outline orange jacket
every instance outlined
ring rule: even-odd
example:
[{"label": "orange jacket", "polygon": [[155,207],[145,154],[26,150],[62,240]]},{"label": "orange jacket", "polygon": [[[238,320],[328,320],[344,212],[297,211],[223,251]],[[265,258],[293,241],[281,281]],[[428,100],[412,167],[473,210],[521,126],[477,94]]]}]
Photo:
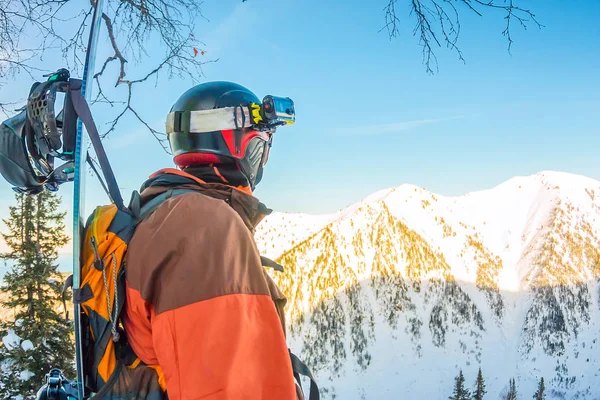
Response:
[{"label": "orange jacket", "polygon": [[[264,216],[264,206],[251,195],[222,184],[194,183],[176,186],[199,191],[169,199],[139,225],[129,245],[126,262],[127,294],[124,322],[132,348],[144,363],[155,366],[170,400],[233,400],[252,399],[295,400],[297,395],[285,335],[283,312],[285,298],[264,270],[252,234],[255,226]],[[158,194],[170,189],[159,184],[142,191],[142,204]],[[186,175],[176,170],[177,175]]]}]

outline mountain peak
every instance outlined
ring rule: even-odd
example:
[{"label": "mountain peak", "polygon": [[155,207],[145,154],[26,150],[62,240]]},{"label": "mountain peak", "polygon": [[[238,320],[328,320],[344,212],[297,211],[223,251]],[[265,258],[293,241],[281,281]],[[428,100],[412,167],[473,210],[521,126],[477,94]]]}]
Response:
[{"label": "mountain peak", "polygon": [[[286,310],[291,348],[302,356],[325,387],[329,397],[353,400],[397,397],[398,392],[408,398],[447,398],[459,368],[473,380],[479,366],[483,371],[490,396],[496,399],[510,378],[516,378],[520,393],[533,392],[539,377],[544,375],[551,398],[590,400],[600,391],[597,366],[600,362],[600,208],[594,198],[600,195],[600,182],[579,175],[543,170],[535,175],[515,177],[493,188],[456,197],[443,197],[418,186],[407,184],[377,192],[335,214],[320,216],[277,214],[268,217],[257,233],[257,243],[261,253],[276,259],[285,267],[285,274],[271,274],[288,299]],[[437,377],[434,385],[422,378],[423,374]]]}]

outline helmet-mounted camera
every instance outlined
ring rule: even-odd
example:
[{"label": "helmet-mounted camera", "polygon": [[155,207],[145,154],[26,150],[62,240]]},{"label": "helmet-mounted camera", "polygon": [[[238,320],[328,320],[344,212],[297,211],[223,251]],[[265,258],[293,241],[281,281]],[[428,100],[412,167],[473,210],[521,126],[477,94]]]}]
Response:
[{"label": "helmet-mounted camera", "polygon": [[264,97],[262,104],[260,106],[260,114],[262,118],[259,122],[266,121],[266,125],[271,126],[275,126],[291,124],[295,123],[295,110],[293,101],[289,98],[285,98],[269,95]]}]

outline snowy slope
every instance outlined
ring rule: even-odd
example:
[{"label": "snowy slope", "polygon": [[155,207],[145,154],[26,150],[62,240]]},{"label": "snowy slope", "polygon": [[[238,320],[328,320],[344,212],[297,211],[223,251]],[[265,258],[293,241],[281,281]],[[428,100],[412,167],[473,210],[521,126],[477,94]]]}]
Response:
[{"label": "snowy slope", "polygon": [[543,172],[533,176],[516,177],[492,189],[454,198],[439,196],[410,184],[382,191],[336,214],[316,216],[275,213],[264,220],[257,232],[257,242],[263,254],[275,258],[287,268],[284,274],[271,273],[288,298],[288,313],[290,345],[315,370],[327,398],[350,399],[446,399],[451,394],[453,379],[462,367],[469,385],[473,385],[478,367],[482,367],[490,399],[497,399],[511,377],[515,377],[521,398],[532,398],[538,379],[543,376],[552,398],[577,399],[600,399],[600,285],[600,182],[588,178],[557,172]]},{"label": "snowy slope", "polygon": [[275,212],[265,218],[260,224],[256,238],[257,245],[261,249],[261,253],[266,256],[273,259],[278,257],[286,250],[305,240],[322,229],[328,224],[345,218],[355,213],[357,209],[366,204],[383,199],[388,195],[391,189],[388,189],[377,192],[357,203],[337,213],[328,215],[293,214],[281,213]]}]

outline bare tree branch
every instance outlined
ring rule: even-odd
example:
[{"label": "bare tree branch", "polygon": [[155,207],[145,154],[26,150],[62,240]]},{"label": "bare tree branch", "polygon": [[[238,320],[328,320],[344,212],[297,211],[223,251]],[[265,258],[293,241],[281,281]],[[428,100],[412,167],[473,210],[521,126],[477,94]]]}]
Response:
[{"label": "bare tree branch", "polygon": [[387,29],[390,39],[395,37],[399,35],[399,30],[400,20],[397,16],[395,8],[396,4],[396,0],[390,0],[387,6],[384,8],[386,25],[380,30],[380,33],[383,29]]},{"label": "bare tree branch", "polygon": [[6,102],[4,103],[0,102],[0,111],[7,117],[11,115],[15,110],[15,107],[22,101],[14,101],[10,102]]},{"label": "bare tree branch", "polygon": [[[195,21],[204,17],[201,12],[202,2],[195,0],[106,0],[105,11],[102,16],[103,24],[112,52],[103,62],[93,78],[97,86],[94,103],[102,103],[113,107],[123,105],[109,125],[108,131],[102,133],[104,137],[116,130],[117,124],[125,114],[130,113],[147,128],[165,149],[165,135],[152,128],[139,111],[135,109],[134,86],[145,84],[151,77],[157,82],[160,77],[184,77],[195,83],[203,76],[202,64],[218,60],[205,61],[199,54],[204,55],[203,44],[194,37]],[[39,68],[39,63],[44,53],[51,49],[60,49],[68,68],[76,76],[81,70],[87,49],[87,38],[94,4],[96,0],[89,0],[89,7],[73,11],[74,2],[70,0],[0,0],[0,87],[5,79],[20,73],[26,73],[39,80],[41,73],[56,70],[59,66],[50,66],[46,69]],[[25,48],[21,43],[24,36],[37,38],[40,45],[36,48]],[[148,65],[147,57],[155,58],[160,49],[165,52],[156,65]],[[7,112],[11,103],[0,104],[0,110]],[[106,90],[106,80],[113,81],[113,90]],[[114,63],[119,65],[118,70],[113,70]],[[70,8],[70,15],[65,11],[68,4]],[[124,86],[126,91],[118,90]]]},{"label": "bare tree branch", "polygon": [[[114,54],[106,59],[100,71],[94,75],[98,88],[97,100],[101,97],[112,105],[115,104],[105,96],[100,78],[105,72],[108,65],[114,61],[119,61],[119,73],[116,79],[115,86],[123,85],[127,86],[127,100],[124,107],[114,120],[109,122],[110,128],[102,135],[105,137],[115,130],[117,125],[123,116],[130,112],[148,129],[161,145],[168,153],[168,148],[165,134],[157,131],[148,124],[134,107],[132,101],[134,85],[143,83],[153,76],[158,77],[159,72],[164,69],[168,70],[170,76],[176,75],[189,77],[192,81],[196,81],[198,77],[203,75],[201,67],[205,63],[192,56],[186,55],[185,50],[193,39],[193,33],[190,32],[188,36],[176,35],[178,29],[175,24],[179,24],[180,22],[157,18],[148,14],[147,4],[152,4],[150,0],[140,0],[140,4],[135,4],[128,0],[124,1],[131,5],[132,9],[140,13],[139,18],[147,23],[161,25],[165,35],[170,30],[170,34],[175,34],[175,37],[169,35],[166,43],[171,52],[158,65],[138,79],[126,80],[126,67],[128,62],[118,44],[115,32],[113,20],[106,14],[102,15]],[[136,22],[136,29],[141,29]],[[175,39],[181,40],[178,44]],[[140,43],[140,48],[144,48]],[[127,21],[132,22],[129,18]]]},{"label": "bare tree branch", "polygon": [[[457,45],[461,31],[461,27],[457,3],[479,16],[483,16],[483,10],[488,9],[505,13],[506,27],[501,33],[507,37],[509,55],[513,43],[511,23],[516,20],[522,28],[526,30],[530,23],[541,29],[543,26],[536,18],[534,13],[530,10],[516,5],[517,0],[504,0],[504,4],[499,4],[494,0],[410,0],[410,16],[416,19],[413,36],[418,36],[420,44],[423,50],[423,63],[428,73],[433,73],[438,70],[438,63],[434,50],[434,46],[441,47],[442,42],[450,49],[456,52],[459,59],[465,63],[464,55]],[[399,0],[389,0],[384,10],[385,24],[380,32],[386,28],[390,39],[399,37],[401,20],[398,15],[396,6]]]}]

